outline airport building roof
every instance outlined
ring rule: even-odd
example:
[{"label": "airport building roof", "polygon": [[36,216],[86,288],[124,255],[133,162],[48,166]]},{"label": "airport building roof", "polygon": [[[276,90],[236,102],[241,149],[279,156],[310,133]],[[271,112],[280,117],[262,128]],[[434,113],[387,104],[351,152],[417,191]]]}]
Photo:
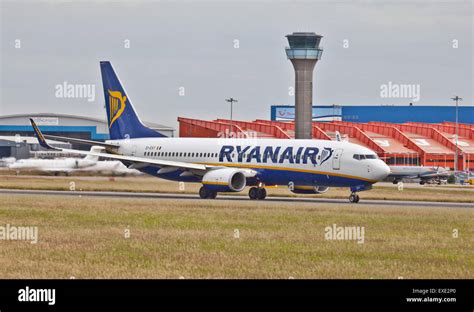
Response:
[{"label": "airport building roof", "polygon": [[[106,119],[95,118],[86,116],[82,116],[67,114],[45,113],[34,113],[32,114],[18,114],[4,115],[0,115],[0,125],[3,125],[10,120],[14,120],[19,118],[21,119],[26,118],[25,123],[29,124],[28,119],[29,117],[36,118],[57,118],[59,121],[59,118],[66,119],[82,120],[87,121],[98,123],[102,123],[107,125]],[[174,128],[153,122],[143,121],[146,126],[158,130],[167,130],[174,131]]]},{"label": "airport building roof", "polygon": [[[37,113],[33,114],[22,114],[4,115],[0,116],[0,135],[13,136],[18,134],[22,136],[33,136],[33,130],[28,119],[32,117],[45,134],[64,136],[82,139],[96,140],[103,141],[109,139],[109,128],[106,119],[94,118],[90,117],[64,114],[46,113]],[[174,137],[174,128],[151,122],[144,122],[145,125],[160,132],[166,136],[170,137]],[[76,148],[82,148],[83,146],[72,144]]]}]

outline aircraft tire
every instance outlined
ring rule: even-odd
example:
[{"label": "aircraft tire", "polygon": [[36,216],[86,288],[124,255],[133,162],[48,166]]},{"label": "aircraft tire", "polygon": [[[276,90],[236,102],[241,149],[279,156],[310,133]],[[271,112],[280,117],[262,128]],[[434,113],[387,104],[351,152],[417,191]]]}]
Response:
[{"label": "aircraft tire", "polygon": [[208,199],[210,195],[211,192],[207,190],[204,186],[202,186],[199,191],[199,195],[201,199]]},{"label": "aircraft tire", "polygon": [[209,197],[207,198],[211,199],[215,199],[217,196],[217,192],[213,191],[210,191],[209,193]]},{"label": "aircraft tire", "polygon": [[252,200],[254,200],[258,199],[258,188],[254,187],[251,187],[249,191],[249,198]]},{"label": "aircraft tire", "polygon": [[352,203],[358,203],[360,199],[359,195],[355,194],[351,194],[349,197],[349,201]]}]

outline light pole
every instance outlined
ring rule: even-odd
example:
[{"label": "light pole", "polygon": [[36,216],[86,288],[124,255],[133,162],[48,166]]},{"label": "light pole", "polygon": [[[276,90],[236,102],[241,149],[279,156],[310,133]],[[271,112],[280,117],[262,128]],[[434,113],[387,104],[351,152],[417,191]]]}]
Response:
[{"label": "light pole", "polygon": [[461,100],[463,99],[456,95],[455,97],[451,98],[456,103],[455,114],[455,143],[456,147],[455,150],[454,169],[455,174],[458,168],[458,101],[463,101]]},{"label": "light pole", "polygon": [[229,99],[225,99],[225,101],[230,102],[231,106],[230,117],[231,123],[232,125],[233,117],[233,105],[234,101],[235,103],[239,102],[235,99],[231,97]]}]

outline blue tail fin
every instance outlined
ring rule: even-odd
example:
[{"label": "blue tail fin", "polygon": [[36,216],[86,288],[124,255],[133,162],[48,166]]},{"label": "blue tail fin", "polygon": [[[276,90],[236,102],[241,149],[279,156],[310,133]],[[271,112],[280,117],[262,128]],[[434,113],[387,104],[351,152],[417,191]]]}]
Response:
[{"label": "blue tail fin", "polygon": [[135,111],[130,100],[120,82],[110,62],[105,61],[100,62],[103,86],[108,121],[110,138],[113,140],[131,138],[160,137],[166,137],[158,132],[143,125]]}]

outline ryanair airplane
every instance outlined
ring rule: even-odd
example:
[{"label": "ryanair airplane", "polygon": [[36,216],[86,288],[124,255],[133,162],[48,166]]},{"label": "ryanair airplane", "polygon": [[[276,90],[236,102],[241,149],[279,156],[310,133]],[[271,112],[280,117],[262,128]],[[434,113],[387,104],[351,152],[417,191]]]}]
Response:
[{"label": "ryanair airplane", "polygon": [[[299,194],[320,194],[325,192],[331,187],[347,187],[351,189],[350,202],[359,202],[358,192],[371,189],[373,184],[385,178],[391,170],[373,151],[362,146],[347,142],[323,140],[246,139],[200,138],[167,138],[160,133],[147,127],[142,123],[110,62],[100,62],[109,128],[110,140],[101,142],[48,135],[43,135],[32,119],[30,120],[41,146],[48,149],[54,149],[76,154],[102,157],[122,161],[129,167],[160,178],[177,181],[202,183],[199,194],[202,199],[215,199],[218,192],[241,192],[247,186],[251,186],[249,193],[250,200],[263,200],[266,196],[265,186],[286,185],[293,192]],[[47,143],[46,139],[53,139],[104,147],[105,152],[97,152],[54,148]]]}]

